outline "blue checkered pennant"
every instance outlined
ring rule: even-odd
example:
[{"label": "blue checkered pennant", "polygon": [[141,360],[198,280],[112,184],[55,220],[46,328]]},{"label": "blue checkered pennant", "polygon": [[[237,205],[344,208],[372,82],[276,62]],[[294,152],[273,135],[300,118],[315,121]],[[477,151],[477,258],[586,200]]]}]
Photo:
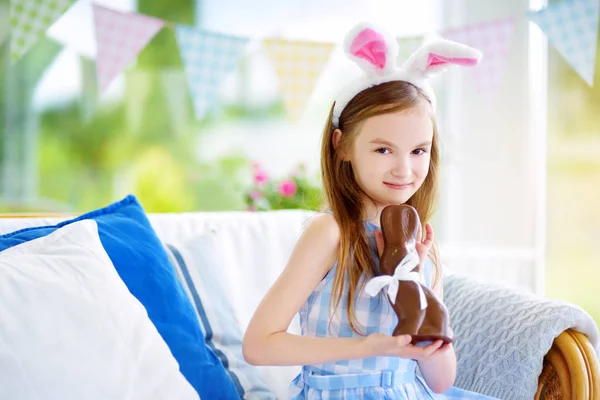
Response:
[{"label": "blue checkered pennant", "polygon": [[215,99],[217,91],[229,72],[235,68],[248,42],[248,38],[226,35],[201,29],[192,26],[178,25],[174,28],[180,51],[196,116],[199,119],[203,118]]},{"label": "blue checkered pennant", "polygon": [[564,0],[560,2],[550,4],[545,8],[539,11],[529,13],[529,18],[541,28],[547,36],[549,41],[583,79],[591,86],[593,86],[596,57],[599,10],[599,0]]}]

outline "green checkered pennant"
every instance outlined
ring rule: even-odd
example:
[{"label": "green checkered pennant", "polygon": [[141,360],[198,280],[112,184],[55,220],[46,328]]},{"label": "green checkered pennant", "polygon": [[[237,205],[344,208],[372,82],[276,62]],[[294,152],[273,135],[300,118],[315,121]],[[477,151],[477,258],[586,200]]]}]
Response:
[{"label": "green checkered pennant", "polygon": [[11,41],[10,46],[11,62],[14,63],[34,46],[46,32],[51,25],[66,12],[69,7],[74,4],[77,0],[11,0],[9,12],[10,18],[10,29]]}]

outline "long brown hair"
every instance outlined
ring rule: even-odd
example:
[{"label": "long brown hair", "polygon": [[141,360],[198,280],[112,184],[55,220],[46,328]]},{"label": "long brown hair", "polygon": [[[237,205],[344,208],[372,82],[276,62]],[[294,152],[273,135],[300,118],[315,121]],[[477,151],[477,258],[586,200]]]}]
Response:
[{"label": "long brown hair", "polygon": [[[362,289],[358,287],[361,275],[372,276],[375,267],[372,253],[376,251],[368,237],[362,220],[363,202],[363,193],[356,182],[351,163],[341,159],[340,154],[348,152],[364,121],[373,116],[407,110],[416,106],[423,101],[429,101],[426,95],[414,85],[403,81],[393,81],[374,86],[361,92],[352,99],[343,110],[339,120],[339,128],[343,133],[335,150],[332,139],[335,129],[331,123],[333,106],[323,132],[321,148],[321,170],[325,200],[325,207],[330,209],[339,225],[340,235],[337,264],[333,286],[332,310],[336,310],[343,295],[347,279],[347,310],[350,327],[358,333],[354,307],[356,292]],[[437,195],[439,156],[437,125],[432,111],[433,135],[431,148],[429,172],[421,187],[417,191],[406,203],[416,208],[423,226],[429,221],[434,211],[434,206]],[[441,270],[436,245],[430,255],[436,269],[436,282],[439,278]]]}]

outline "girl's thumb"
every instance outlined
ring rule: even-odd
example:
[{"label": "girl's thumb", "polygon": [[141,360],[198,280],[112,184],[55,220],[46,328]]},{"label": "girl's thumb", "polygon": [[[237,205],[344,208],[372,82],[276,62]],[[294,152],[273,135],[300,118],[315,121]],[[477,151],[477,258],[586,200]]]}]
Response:
[{"label": "girl's thumb", "polygon": [[398,345],[401,346],[407,346],[412,340],[411,336],[409,335],[401,335],[397,337]]}]

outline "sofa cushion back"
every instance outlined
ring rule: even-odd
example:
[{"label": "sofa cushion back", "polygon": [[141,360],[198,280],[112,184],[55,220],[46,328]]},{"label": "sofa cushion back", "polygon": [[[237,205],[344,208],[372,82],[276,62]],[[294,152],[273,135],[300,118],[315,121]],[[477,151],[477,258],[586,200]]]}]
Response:
[{"label": "sofa cushion back", "polygon": [[268,212],[207,212],[172,214],[152,214],[148,217],[162,242],[180,243],[206,231],[216,232],[216,244],[220,249],[225,282],[224,286],[228,292],[237,318],[244,331],[258,303],[282,270],[305,223],[312,213],[298,210]]}]

